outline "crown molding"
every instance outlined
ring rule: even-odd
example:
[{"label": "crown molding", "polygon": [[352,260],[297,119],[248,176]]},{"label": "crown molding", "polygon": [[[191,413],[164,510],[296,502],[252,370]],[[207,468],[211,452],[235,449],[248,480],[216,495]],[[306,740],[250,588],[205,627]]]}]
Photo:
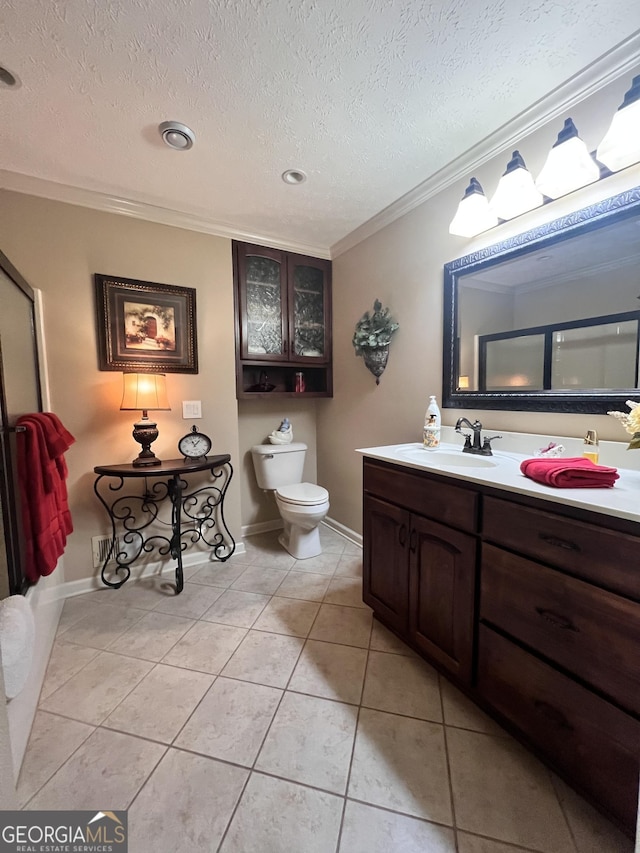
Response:
[{"label": "crown molding", "polygon": [[244,231],[210,220],[205,217],[161,207],[157,205],[63,184],[32,176],[0,169],[0,189],[12,191],[109,213],[128,216],[134,218],[211,235],[280,249],[311,256],[329,259],[331,256],[328,248],[309,244],[287,241],[271,236]]},{"label": "crown molding", "polygon": [[640,32],[637,32],[528,108],[420,184],[331,246],[331,257],[335,258],[406,214],[458,181],[466,178],[482,165],[567,111],[620,77],[633,71],[640,61]]}]

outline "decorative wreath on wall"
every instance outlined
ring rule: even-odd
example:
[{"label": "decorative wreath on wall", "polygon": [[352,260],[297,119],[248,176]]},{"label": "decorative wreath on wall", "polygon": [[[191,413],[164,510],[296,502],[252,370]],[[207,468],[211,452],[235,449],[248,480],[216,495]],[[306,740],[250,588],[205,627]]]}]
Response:
[{"label": "decorative wreath on wall", "polygon": [[376,298],[372,314],[368,310],[356,324],[352,341],[356,356],[362,356],[366,367],[376,378],[376,384],[379,384],[380,378],[386,367],[388,359],[390,341],[393,335],[398,329],[399,325],[391,315],[388,308],[383,308],[382,303]]}]

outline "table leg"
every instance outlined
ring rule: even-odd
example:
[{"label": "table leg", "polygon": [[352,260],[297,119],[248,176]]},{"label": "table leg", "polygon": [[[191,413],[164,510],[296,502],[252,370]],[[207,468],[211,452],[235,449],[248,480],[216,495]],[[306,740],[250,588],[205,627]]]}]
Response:
[{"label": "table leg", "polygon": [[[98,488],[100,483],[103,478],[99,476],[94,483],[94,492],[106,510],[109,517],[111,528],[111,542],[107,553],[101,568],[101,579],[104,584],[114,589],[120,588],[128,579],[131,573],[129,565],[121,562],[123,555],[118,552],[117,544],[116,519],[114,513],[114,504],[109,504],[103,497]],[[117,575],[124,571],[124,577],[120,580],[114,582],[107,579],[106,572],[107,566],[113,558],[116,562],[115,574]],[[111,488],[113,492],[123,487],[123,479],[119,477],[119,485]]]},{"label": "table leg", "polygon": [[176,570],[176,594],[178,594],[183,590],[184,582],[183,573],[181,536],[182,498],[186,483],[180,476],[175,474],[169,482],[168,487],[169,494],[172,505],[172,535],[170,545],[170,550],[171,556],[177,561]]}]

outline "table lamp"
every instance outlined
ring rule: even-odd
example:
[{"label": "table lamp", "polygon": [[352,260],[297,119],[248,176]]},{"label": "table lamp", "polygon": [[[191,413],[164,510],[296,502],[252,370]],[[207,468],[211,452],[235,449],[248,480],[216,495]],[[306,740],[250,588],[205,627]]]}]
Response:
[{"label": "table lamp", "polygon": [[148,410],[170,410],[167,397],[165,375],[161,373],[147,373],[125,372],[123,376],[123,394],[120,410],[142,410],[142,418],[135,423],[132,434],[135,441],[142,445],[142,450],[136,459],[132,463],[134,467],[153,466],[161,464],[161,460],[157,458],[150,448],[151,444],[159,435],[157,424],[149,419]]}]

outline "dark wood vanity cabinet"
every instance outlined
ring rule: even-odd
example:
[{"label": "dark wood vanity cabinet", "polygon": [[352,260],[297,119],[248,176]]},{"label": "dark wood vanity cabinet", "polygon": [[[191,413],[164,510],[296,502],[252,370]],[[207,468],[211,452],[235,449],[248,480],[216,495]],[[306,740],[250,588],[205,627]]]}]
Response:
[{"label": "dark wood vanity cabinet", "polygon": [[486,487],[364,458],[364,598],[378,617],[480,704],[631,835],[635,829],[640,758],[640,526],[596,513],[590,513]]},{"label": "dark wood vanity cabinet", "polygon": [[588,522],[494,497],[484,497],[477,692],[496,711],[515,726],[529,743],[559,771],[602,806],[629,832],[635,827],[640,766],[640,575],[638,571],[639,537],[605,526],[612,523],[607,517],[594,514]]},{"label": "dark wood vanity cabinet", "polygon": [[233,242],[236,326],[236,362],[237,396],[242,399],[291,395],[314,397],[332,396],[331,280],[331,262],[281,250],[237,242]]},{"label": "dark wood vanity cabinet", "polygon": [[409,553],[408,542],[411,521],[409,512],[384,500],[365,494],[364,501],[364,533],[363,537],[364,583],[363,599],[392,628],[400,635],[406,636],[408,628],[409,606]]},{"label": "dark wood vanity cabinet", "polygon": [[465,685],[471,683],[477,538],[465,531],[476,527],[476,497],[472,492],[442,483],[445,500],[434,489],[434,485],[419,474],[364,460],[364,578],[363,599],[386,624]]}]

